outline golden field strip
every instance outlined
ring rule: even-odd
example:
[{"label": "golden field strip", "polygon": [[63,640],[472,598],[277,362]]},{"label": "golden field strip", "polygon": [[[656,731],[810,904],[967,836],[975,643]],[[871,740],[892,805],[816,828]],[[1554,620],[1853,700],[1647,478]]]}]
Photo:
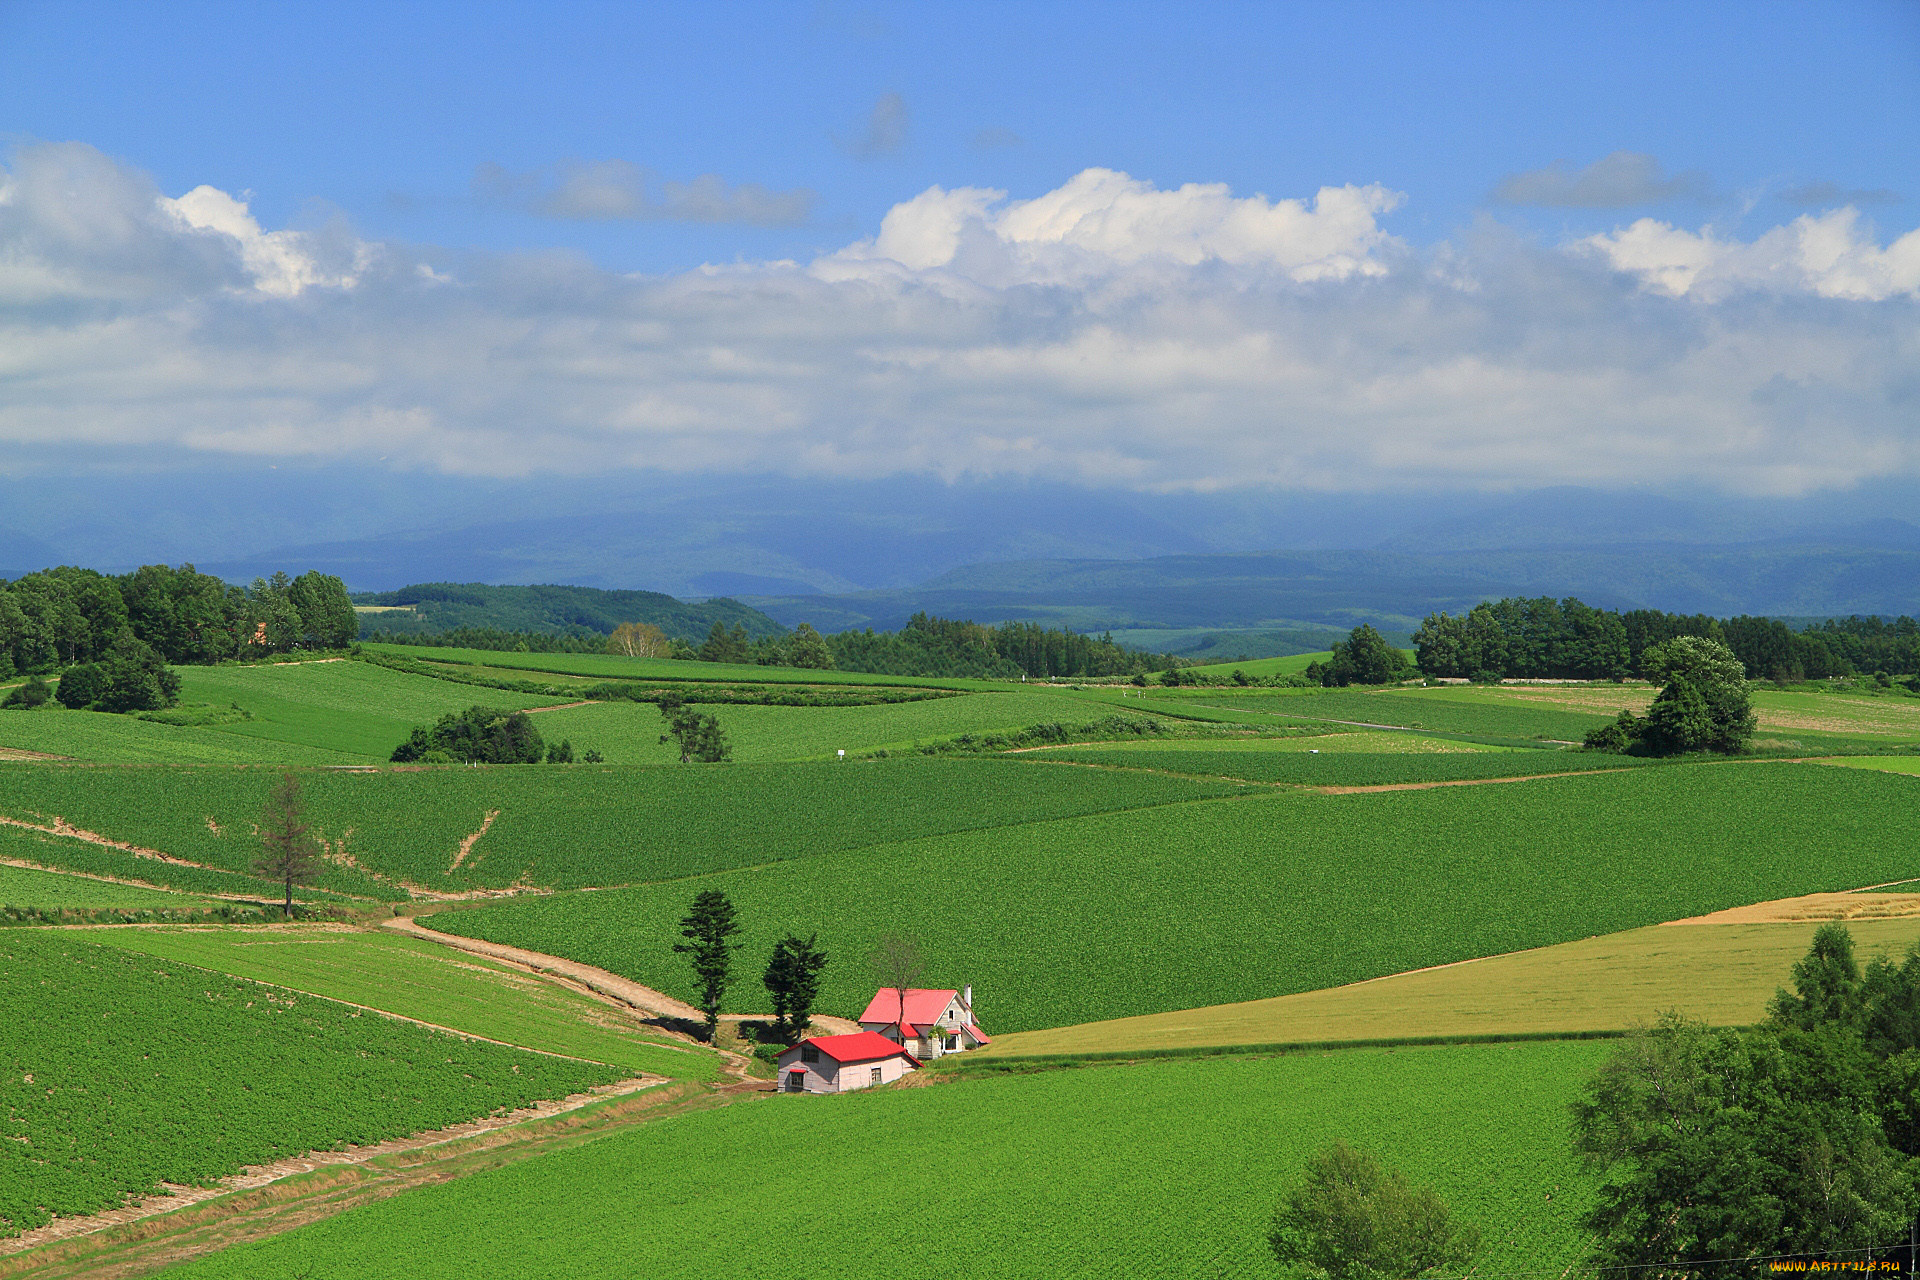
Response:
[{"label": "golden field strip", "polygon": [[1877,894],[1872,896],[1915,915],[1869,918],[1840,910],[1804,913],[1817,918],[1760,923],[1677,922],[1316,991],[1246,1002],[1004,1035],[979,1054],[984,1057],[1147,1051],[1225,1046],[1430,1037],[1572,1033],[1625,1029],[1669,1008],[1716,1025],[1748,1025],[1764,1019],[1767,1002],[1808,947],[1821,918],[1845,917],[1862,961],[1883,951],[1898,956],[1920,941],[1920,895]]}]

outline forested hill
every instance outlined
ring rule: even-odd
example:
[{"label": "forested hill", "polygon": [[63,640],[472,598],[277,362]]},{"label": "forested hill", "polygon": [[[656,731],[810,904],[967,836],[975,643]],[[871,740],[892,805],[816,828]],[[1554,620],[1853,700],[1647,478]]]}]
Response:
[{"label": "forested hill", "polygon": [[488,632],[540,636],[606,636],[622,623],[652,624],[670,638],[698,644],[716,623],[742,627],[751,639],[780,634],[785,629],[765,614],[725,597],[693,604],[659,592],[554,585],[502,586],[481,584],[425,583],[385,592],[358,592],[351,597],[360,614],[362,638],[462,635],[474,640]]}]

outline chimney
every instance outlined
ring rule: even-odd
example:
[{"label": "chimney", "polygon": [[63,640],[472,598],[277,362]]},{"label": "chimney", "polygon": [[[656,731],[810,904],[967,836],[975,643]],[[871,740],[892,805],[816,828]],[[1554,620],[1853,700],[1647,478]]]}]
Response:
[{"label": "chimney", "polygon": [[963,1006],[970,1016],[972,1011],[972,989],[970,984],[963,987],[962,1000]]}]

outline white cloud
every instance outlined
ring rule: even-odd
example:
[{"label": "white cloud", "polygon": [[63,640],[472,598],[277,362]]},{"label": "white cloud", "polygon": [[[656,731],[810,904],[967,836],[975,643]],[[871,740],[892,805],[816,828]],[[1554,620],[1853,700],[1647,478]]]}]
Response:
[{"label": "white cloud", "polygon": [[1920,229],[1906,234],[1883,249],[1862,229],[1858,210],[1848,207],[1817,215],[1804,215],[1747,243],[1719,238],[1710,227],[1696,234],[1647,217],[1619,230],[1587,238],[1582,244],[1604,256],[1617,269],[1638,275],[1651,287],[1671,295],[1720,299],[1735,291],[1759,289],[1812,293],[1822,297],[1877,301],[1902,296],[1920,296]]},{"label": "white cloud", "polygon": [[1300,281],[1386,272],[1382,254],[1402,247],[1378,226],[1376,216],[1397,207],[1404,197],[1379,186],[1324,188],[1310,201],[1234,197],[1224,184],[1189,184],[1167,192],[1117,171],[1095,168],[1040,197],[1006,204],[1006,192],[984,188],[931,189],[893,208],[884,218],[878,236],[834,255],[816,268],[827,278],[861,275],[863,266],[882,261],[916,272],[940,271],[988,284],[1056,282],[1110,274],[1151,261],[1192,268],[1210,262],[1283,271]]},{"label": "white cloud", "polygon": [[202,184],[177,199],[157,198],[158,207],[189,231],[204,232],[233,241],[257,291],[271,295],[291,298],[313,284],[349,288],[371,259],[372,246],[355,245],[350,272],[326,271],[311,250],[306,236],[292,231],[263,232],[245,202],[213,187]]},{"label": "white cloud", "polygon": [[1920,349],[1920,232],[1882,246],[1850,209],[1799,220],[1749,241],[1647,221],[1562,249],[1489,233],[1418,255],[1380,225],[1401,197],[1378,187],[1331,187],[1305,198],[1238,197],[1218,184],[1161,189],[1110,170],[1090,170],[1031,200],[985,189],[932,189],[889,210],[876,236],[806,263],[743,263],[658,278],[605,272],[573,256],[431,254],[363,243],[345,232],[265,231],[240,200],[206,187],[173,199],[89,147],[24,148],[0,181],[0,444],[65,446],[84,458],[148,444],[224,454],[341,459],[475,474],[600,473],[638,466],[847,476],[1008,474],[1152,488],[1699,483],[1747,493],[1786,493],[1920,472],[1920,431],[1910,400]]}]

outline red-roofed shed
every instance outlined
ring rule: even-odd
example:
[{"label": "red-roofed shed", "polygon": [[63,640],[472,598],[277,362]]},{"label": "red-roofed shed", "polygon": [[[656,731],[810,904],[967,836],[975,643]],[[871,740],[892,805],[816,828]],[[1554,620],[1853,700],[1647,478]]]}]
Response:
[{"label": "red-roofed shed", "polygon": [[782,1053],[779,1062],[782,1091],[821,1093],[841,1092],[888,1083],[918,1068],[919,1062],[898,1043],[868,1030],[853,1034],[806,1039]]}]

